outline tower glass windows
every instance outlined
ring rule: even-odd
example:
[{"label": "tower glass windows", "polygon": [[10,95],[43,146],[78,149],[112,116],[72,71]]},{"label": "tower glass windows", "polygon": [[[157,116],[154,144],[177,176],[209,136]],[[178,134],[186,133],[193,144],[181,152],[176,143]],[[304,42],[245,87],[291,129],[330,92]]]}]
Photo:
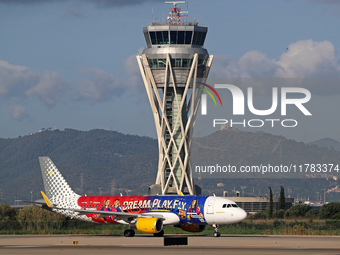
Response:
[{"label": "tower glass windows", "polygon": [[178,31],[177,38],[177,44],[184,44],[184,39],[185,31]]},{"label": "tower glass windows", "polygon": [[156,37],[156,33],[154,32],[150,32],[150,36],[152,44],[157,44]]},{"label": "tower glass windows", "polygon": [[[178,58],[172,58],[171,61],[171,66],[174,68],[190,68],[192,64],[193,60],[194,59]],[[165,68],[166,66],[166,59],[148,59],[148,61],[150,68]],[[202,67],[206,65],[206,59],[198,59],[198,67]]]},{"label": "tower glass windows", "polygon": [[[151,31],[149,32],[150,36],[151,42],[153,45],[156,44],[169,44],[169,35],[168,31],[159,31],[153,32],[155,31]],[[148,41],[147,42],[148,44]]]},{"label": "tower glass windows", "polygon": [[170,38],[171,44],[176,44],[177,42],[177,31],[170,31]]},{"label": "tower glass windows", "polygon": [[[150,36],[148,38],[146,33],[145,36],[147,44],[151,41],[151,44],[155,45],[160,44],[184,44],[189,45],[193,43],[192,40],[193,35],[193,31],[151,31],[149,32]],[[195,31],[194,35],[194,39],[195,39],[195,33],[196,35],[197,39],[198,33],[199,33],[199,40],[194,42],[198,45],[203,45],[204,40],[205,39],[201,40],[202,35],[200,34],[204,33],[204,39],[205,37],[205,32],[196,32]],[[170,34],[170,39],[169,37]],[[201,43],[203,44],[198,44]]]},{"label": "tower glass windows", "polygon": [[206,34],[206,32],[202,32],[196,31],[195,30],[192,44],[197,45],[203,46],[205,40]]},{"label": "tower glass windows", "polygon": [[169,44],[169,35],[168,31],[164,31],[162,32],[163,38],[164,45],[165,44]]},{"label": "tower glass windows", "polygon": [[192,35],[192,31],[186,31],[185,38],[185,44],[191,44]]},{"label": "tower glass windows", "polygon": [[156,34],[157,44],[163,44],[164,42],[162,34],[162,31],[157,31]]},{"label": "tower glass windows", "polygon": [[144,32],[145,39],[148,46],[151,45],[151,41],[149,35],[149,33],[148,32]]}]

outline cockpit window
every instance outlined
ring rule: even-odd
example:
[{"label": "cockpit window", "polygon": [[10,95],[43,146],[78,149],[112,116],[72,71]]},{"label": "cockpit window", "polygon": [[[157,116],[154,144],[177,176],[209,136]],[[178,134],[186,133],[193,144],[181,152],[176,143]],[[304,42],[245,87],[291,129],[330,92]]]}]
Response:
[{"label": "cockpit window", "polygon": [[226,208],[227,204],[223,204],[222,208]]},{"label": "cockpit window", "polygon": [[228,204],[227,207],[230,208],[231,206],[231,204]]},{"label": "cockpit window", "polygon": [[232,204],[232,208],[233,207],[237,208],[238,207],[237,204]]}]

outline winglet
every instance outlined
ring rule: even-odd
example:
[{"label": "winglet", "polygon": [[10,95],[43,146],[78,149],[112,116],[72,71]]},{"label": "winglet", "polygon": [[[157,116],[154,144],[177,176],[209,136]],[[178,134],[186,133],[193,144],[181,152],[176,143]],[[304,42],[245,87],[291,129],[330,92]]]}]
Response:
[{"label": "winglet", "polygon": [[47,197],[42,190],[41,193],[48,207],[52,207],[52,205],[48,198]]}]

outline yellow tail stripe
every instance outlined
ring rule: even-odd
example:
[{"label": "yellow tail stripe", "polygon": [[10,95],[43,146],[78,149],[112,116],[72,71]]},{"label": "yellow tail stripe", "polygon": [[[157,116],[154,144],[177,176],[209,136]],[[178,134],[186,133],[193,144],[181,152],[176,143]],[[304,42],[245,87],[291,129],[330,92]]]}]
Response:
[{"label": "yellow tail stripe", "polygon": [[47,197],[42,190],[41,193],[48,207],[52,207],[52,205],[48,198]]}]

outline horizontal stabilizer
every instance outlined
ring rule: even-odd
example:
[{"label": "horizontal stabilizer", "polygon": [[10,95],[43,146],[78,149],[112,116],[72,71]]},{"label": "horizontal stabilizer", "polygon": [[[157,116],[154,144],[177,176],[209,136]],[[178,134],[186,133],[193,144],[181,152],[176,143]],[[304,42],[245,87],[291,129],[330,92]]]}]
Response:
[{"label": "horizontal stabilizer", "polygon": [[15,200],[15,202],[27,203],[34,204],[46,205],[46,202],[34,201],[19,200]]}]

